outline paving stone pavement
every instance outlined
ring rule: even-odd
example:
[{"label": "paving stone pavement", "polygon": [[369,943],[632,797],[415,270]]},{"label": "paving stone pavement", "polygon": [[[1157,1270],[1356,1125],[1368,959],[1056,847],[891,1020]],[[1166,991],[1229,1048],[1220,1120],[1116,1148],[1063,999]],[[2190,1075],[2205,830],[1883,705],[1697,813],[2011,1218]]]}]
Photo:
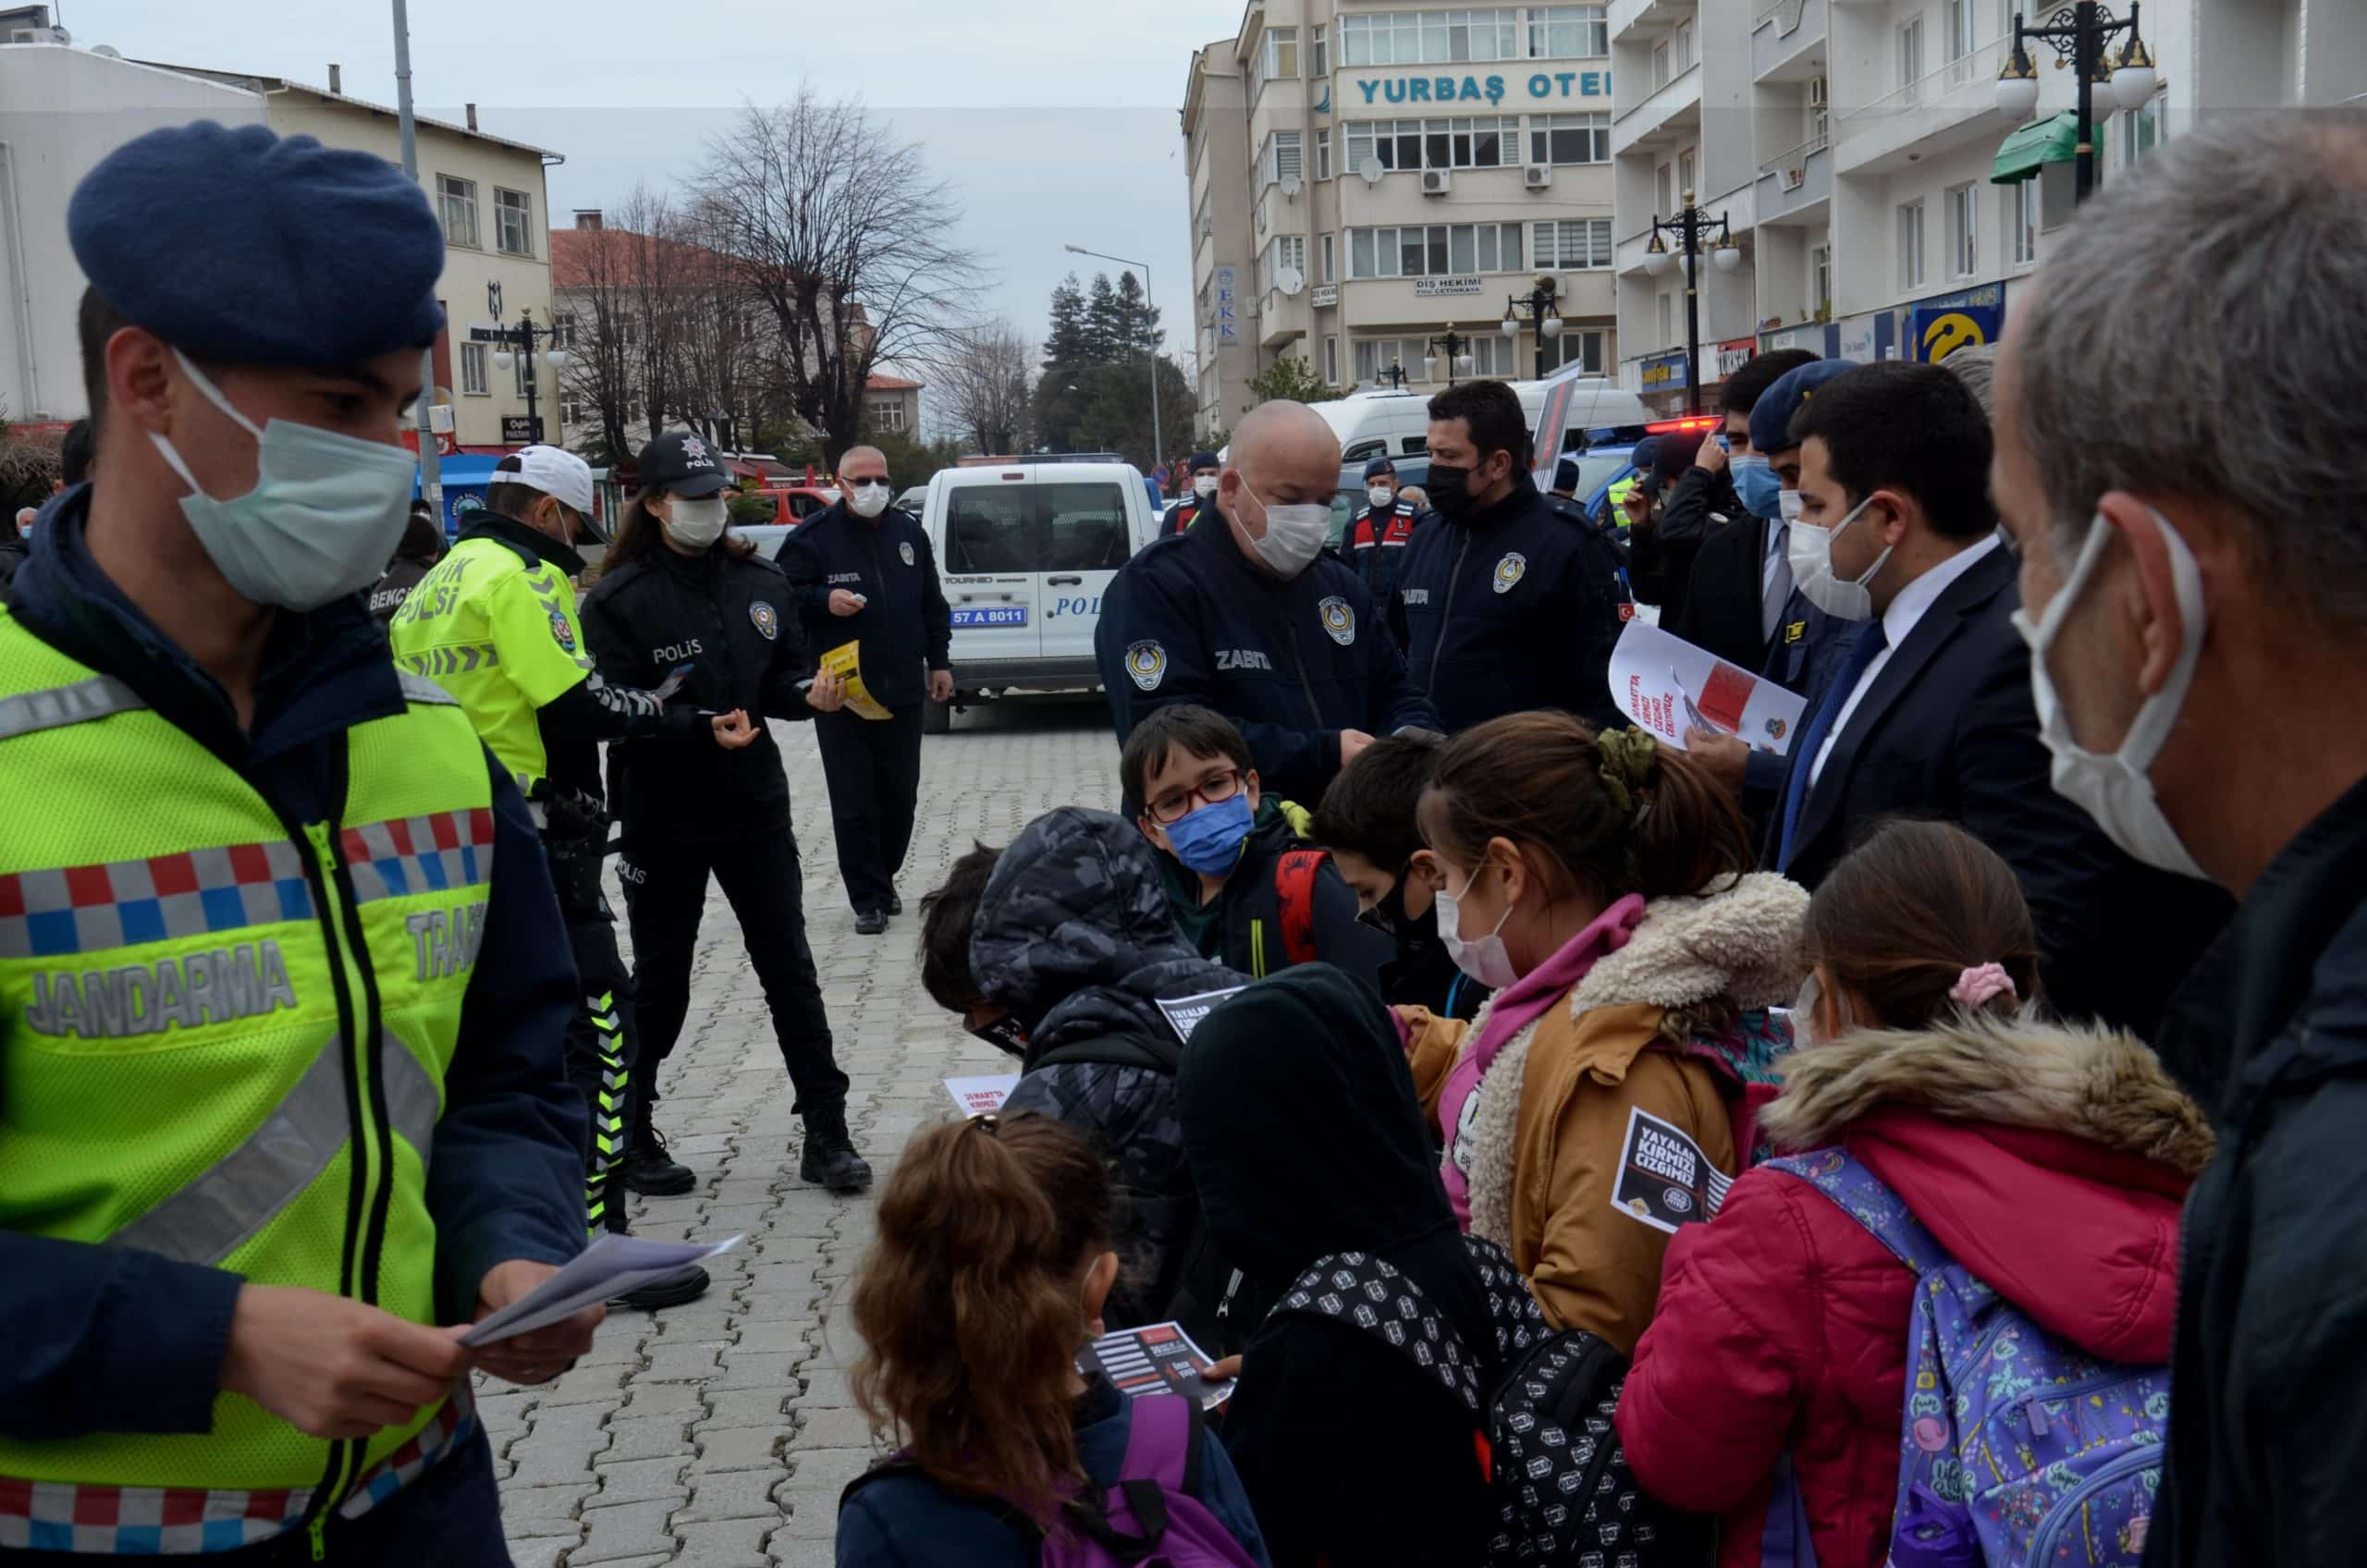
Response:
[{"label": "paving stone pavement", "polygon": [[[857,1349],[843,1309],[849,1280],[872,1236],[872,1197],[838,1199],[796,1179],[802,1134],[767,1011],[728,904],[711,888],[696,953],[690,1022],[660,1077],[660,1127],[701,1183],[691,1196],[633,1200],[636,1233],[668,1239],[747,1239],[708,1265],[715,1285],[701,1302],[656,1313],[611,1313],[588,1356],[557,1382],[537,1390],[481,1381],[479,1408],[495,1447],[507,1535],[519,1568],[694,1564],[701,1568],[813,1568],[831,1562],[837,1492],[873,1460],[871,1435],[846,1386]],[[852,1080],[848,1110],[858,1145],[883,1182],[912,1132],[952,1114],[943,1077],[1003,1071],[1008,1058],[968,1036],[919,986],[918,899],[975,840],[1004,845],[1035,815],[1061,803],[1108,807],[1116,796],[1116,750],[1100,704],[1048,699],[957,715],[953,734],[925,740],[918,824],[900,885],[908,912],[879,938],[856,936],[837,870],[825,785],[810,726],[775,724],[789,768],[811,941],[841,1065]]]}]

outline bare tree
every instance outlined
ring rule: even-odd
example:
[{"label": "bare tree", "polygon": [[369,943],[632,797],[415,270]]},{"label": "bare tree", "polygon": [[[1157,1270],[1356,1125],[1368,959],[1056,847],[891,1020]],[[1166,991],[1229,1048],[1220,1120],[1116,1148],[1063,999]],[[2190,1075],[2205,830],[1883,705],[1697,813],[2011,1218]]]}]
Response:
[{"label": "bare tree", "polygon": [[733,129],[713,140],[697,184],[702,214],[715,223],[714,245],[730,257],[740,282],[769,315],[777,346],[773,362],[784,405],[820,434],[829,462],[859,440],[865,382],[882,361],[932,368],[941,361],[957,300],[975,293],[982,259],[946,239],[961,217],[950,183],[929,178],[918,144],[896,142],[859,102],[826,102],[809,83],[792,101],[768,110],[749,104]]},{"label": "bare tree", "polygon": [[564,283],[562,310],[573,313],[576,330],[565,383],[568,394],[595,410],[609,454],[620,459],[631,456],[635,423],[650,433],[663,428],[676,407],[683,312],[677,289],[685,246],[679,236],[681,226],[668,199],[638,185],[600,230],[579,231],[572,242],[576,274]]},{"label": "bare tree", "polygon": [[933,373],[938,392],[954,427],[984,454],[1013,453],[1026,448],[1032,407],[1030,383],[1036,348],[1006,320],[997,319],[954,337]]}]

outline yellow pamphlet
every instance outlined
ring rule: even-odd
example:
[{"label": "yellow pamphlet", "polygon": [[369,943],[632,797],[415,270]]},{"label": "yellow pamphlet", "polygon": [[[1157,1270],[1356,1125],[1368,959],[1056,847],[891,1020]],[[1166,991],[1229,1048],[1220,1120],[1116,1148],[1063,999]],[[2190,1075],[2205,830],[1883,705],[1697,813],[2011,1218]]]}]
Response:
[{"label": "yellow pamphlet", "polygon": [[817,671],[828,671],[843,680],[846,709],[868,720],[885,720],[891,717],[890,712],[869,694],[860,678],[859,639],[850,641],[822,655],[817,662]]}]

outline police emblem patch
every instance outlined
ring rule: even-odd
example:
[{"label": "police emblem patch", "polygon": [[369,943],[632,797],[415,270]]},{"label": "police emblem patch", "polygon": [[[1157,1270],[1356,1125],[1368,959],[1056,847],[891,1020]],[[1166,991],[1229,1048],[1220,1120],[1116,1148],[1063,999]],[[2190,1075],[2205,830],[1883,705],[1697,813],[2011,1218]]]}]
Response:
[{"label": "police emblem patch", "polygon": [[1492,586],[1494,592],[1501,594],[1509,591],[1524,577],[1527,564],[1525,556],[1518,552],[1509,552],[1500,559],[1494,570]]},{"label": "police emblem patch", "polygon": [[901,559],[908,568],[915,564],[915,556],[913,546],[908,540],[900,544],[899,550]]},{"label": "police emblem patch", "polygon": [[1765,730],[1772,740],[1781,740],[1786,732],[1787,727],[1784,720],[1781,717],[1772,717],[1765,721]]},{"label": "police emblem patch", "polygon": [[556,642],[564,650],[571,654],[575,651],[575,642],[571,627],[564,614],[556,610],[549,613],[549,627]]},{"label": "police emblem patch", "polygon": [[1130,644],[1126,651],[1125,665],[1129,675],[1138,688],[1146,692],[1155,691],[1162,682],[1167,665],[1167,656],[1161,644],[1155,641],[1144,641]]},{"label": "police emblem patch", "polygon": [[776,640],[779,630],[778,615],[774,606],[766,601],[758,600],[752,604],[750,613],[752,621],[757,631],[768,641]]},{"label": "police emblem patch", "polygon": [[1343,597],[1330,596],[1321,600],[1318,606],[1326,632],[1338,643],[1343,646],[1353,645],[1355,636],[1355,622],[1353,609]]}]

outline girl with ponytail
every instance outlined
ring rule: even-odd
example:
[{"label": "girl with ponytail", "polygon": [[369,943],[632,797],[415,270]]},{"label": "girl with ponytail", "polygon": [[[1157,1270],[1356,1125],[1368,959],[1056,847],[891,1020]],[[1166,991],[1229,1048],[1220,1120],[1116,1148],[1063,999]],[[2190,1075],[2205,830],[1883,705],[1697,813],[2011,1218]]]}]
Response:
[{"label": "girl with ponytail", "polygon": [[[2207,1122],[2140,1041],[2122,1033],[2052,1023],[2041,1012],[2039,937],[2013,871],[1991,850],[1953,824],[1897,820],[1881,827],[1825,876],[1807,912],[1805,954],[1814,969],[1793,1012],[1804,1047],[1782,1063],[1783,1092],[1760,1115],[1761,1129],[1789,1150],[1840,1149],[1896,1194],[1956,1260],[2049,1331],[2103,1362],[2165,1363],[2171,1344],[2179,1205],[2213,1147]],[[1633,1473],[1647,1491],[1681,1509],[1727,1514],[1720,1568],[1757,1568],[1772,1470],[1788,1449],[1815,1561],[1824,1568],[1873,1568],[1883,1561],[1893,1528],[1914,1276],[1875,1236],[1813,1185],[1782,1170],[1759,1169],[1737,1178],[1711,1223],[1686,1226],[1670,1246],[1657,1317],[1637,1348],[1615,1421]]]},{"label": "girl with ponytail", "polygon": [[[877,1204],[877,1238],[852,1288],[852,1318],[865,1347],[850,1380],[857,1403],[899,1454],[846,1493],[840,1511],[835,1561],[841,1566],[1036,1565],[1044,1537],[1063,1533],[1062,1506],[1088,1506],[1117,1480],[1128,1440],[1129,1404],[1106,1380],[1081,1378],[1075,1357],[1102,1330],[1101,1309],[1118,1272],[1116,1196],[1108,1165],[1085,1137],[1048,1116],[1025,1114],[928,1127],[913,1137]],[[1222,1449],[1209,1437],[1202,1444],[1196,1496],[1261,1565],[1266,1561],[1251,1510]]]}]

